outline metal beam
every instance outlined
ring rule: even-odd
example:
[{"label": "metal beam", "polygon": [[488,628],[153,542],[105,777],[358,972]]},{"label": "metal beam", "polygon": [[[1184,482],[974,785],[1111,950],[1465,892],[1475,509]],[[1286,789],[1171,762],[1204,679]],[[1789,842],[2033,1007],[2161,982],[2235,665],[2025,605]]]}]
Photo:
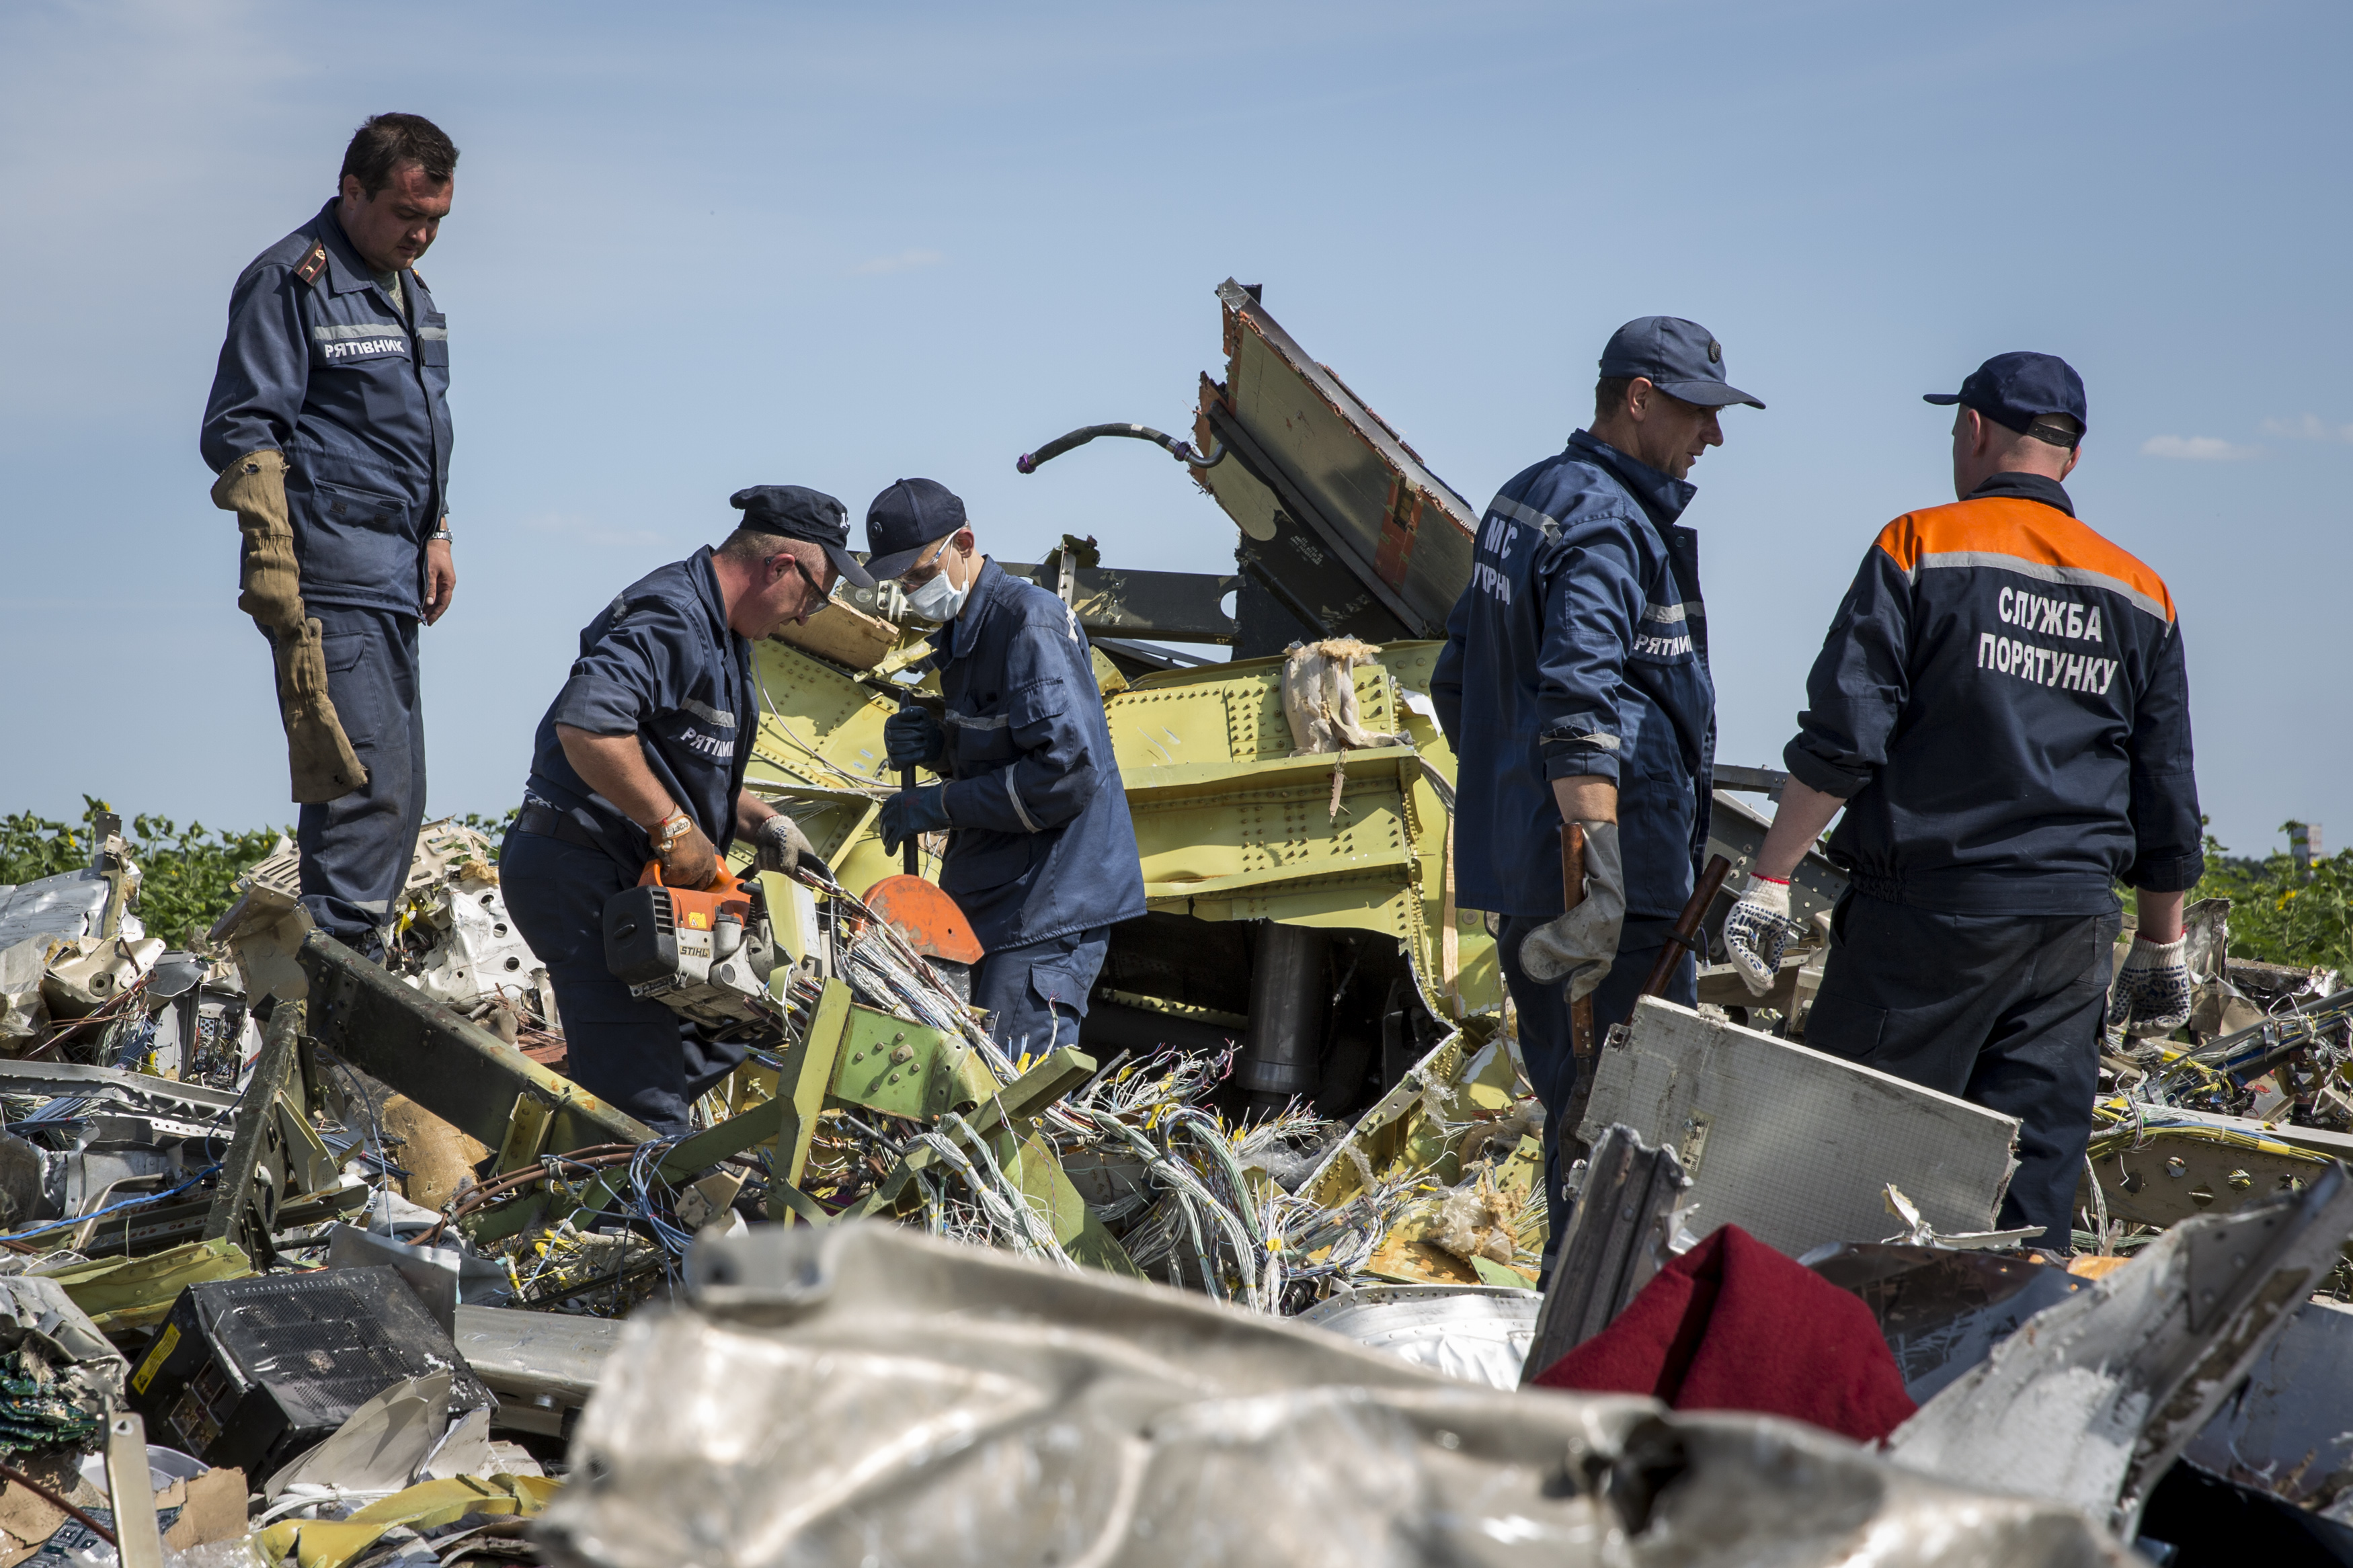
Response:
[{"label": "metal beam", "polygon": [[1353,539],[1330,520],[1229,410],[1215,405],[1208,411],[1209,423],[1218,438],[1228,446],[1230,455],[1281,500],[1284,513],[1305,527],[1410,638],[1429,638],[1440,633],[1383,581]]},{"label": "metal beam", "polygon": [[270,1215],[252,1214],[255,1177],[268,1149],[269,1132],[275,1117],[280,1091],[288,1079],[295,1057],[302,1009],[301,1005],[280,999],[264,1032],[263,1047],[247,1085],[203,1231],[203,1239],[227,1239],[251,1258],[266,1261],[270,1254]]},{"label": "metal beam", "polygon": [[[1220,607],[1225,595],[1239,589],[1240,578],[1233,574],[1129,570],[1079,565],[1072,570],[1071,602],[1087,633],[1160,641],[1224,645],[1235,641],[1239,623]],[[1059,570],[1037,564],[1000,563],[1003,571],[1059,593]]]},{"label": "metal beam", "polygon": [[432,1001],[321,931],[311,932],[297,956],[310,982],[310,1031],[319,1043],[491,1149],[503,1145],[518,1095],[548,1109],[552,1122],[543,1147],[555,1152],[609,1142],[642,1143],[655,1135],[649,1128],[534,1061],[446,1005]]}]

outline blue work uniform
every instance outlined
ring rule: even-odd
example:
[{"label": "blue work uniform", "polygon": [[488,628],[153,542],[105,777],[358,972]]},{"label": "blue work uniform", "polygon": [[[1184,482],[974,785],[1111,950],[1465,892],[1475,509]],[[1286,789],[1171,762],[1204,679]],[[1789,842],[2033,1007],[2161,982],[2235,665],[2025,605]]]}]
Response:
[{"label": "blue work uniform", "polygon": [[942,773],[951,834],[939,880],[965,913],[986,953],[973,976],[973,1001],[995,1014],[994,1037],[1012,1054],[1073,1043],[1114,923],[1142,916],[1146,909],[1136,842],[1087,641],[1071,610],[1060,598],[985,560],[963,612],[933,637],[945,705]]},{"label": "blue work uniform", "polygon": [[416,636],[423,604],[426,540],[445,519],[450,441],[447,321],[414,269],[398,274],[400,303],[374,277],[343,234],[330,200],[311,220],[259,255],[239,277],[201,432],[201,455],[216,474],[252,451],[277,450],[286,458],[286,494],[305,614],[321,622],[330,699],[369,782],[331,803],[302,805],[298,822],[302,900],[322,929],[365,952],[378,952],[392,902],[406,881],[426,803],[426,771]]},{"label": "blue work uniform", "polygon": [[596,735],[635,735],[654,777],[725,857],[756,722],[750,641],[731,629],[709,546],[688,559],[661,567],[622,592],[579,634],[579,658],[537,729],[524,806],[505,842],[501,879],[517,929],[548,969],[564,1025],[571,1079],[661,1133],[683,1133],[692,1102],[744,1058],[742,1045],[715,1039],[658,1000],[634,997],[605,964],[603,911],[613,896],[638,883],[654,852],[647,832],[591,788],[565,754],[555,729],[559,723]]},{"label": "blue work uniform", "polygon": [[[1708,833],[1715,710],[1694,531],[1678,521],[1696,490],[1580,430],[1560,453],[1526,469],[1504,485],[1482,521],[1472,576],[1451,615],[1430,694],[1458,764],[1454,826],[1459,903],[1503,916],[1498,949],[1519,1016],[1523,1060],[1545,1108],[1548,1193],[1560,1194],[1559,1142],[1577,1078],[1565,983],[1535,983],[1518,962],[1526,934],[1565,910],[1559,846],[1563,824],[1552,781],[1584,776],[1616,784],[1627,910],[1616,962],[1593,997],[1597,1031],[1626,1019],[1694,884]],[[1675,967],[1667,995],[1688,1005],[1696,1001],[1696,975],[1687,956]]]},{"label": "blue work uniform", "polygon": [[2002,1227],[2042,1226],[2042,1245],[2064,1250],[2097,1089],[2099,1042],[2120,918],[2115,886],[2178,892],[2194,886],[2204,870],[2182,636],[2171,594],[2155,572],[2078,520],[2064,487],[2046,476],[2003,472],[1957,503],[1908,513],[1887,525],[1866,553],[1808,680],[1808,707],[1784,755],[1793,778],[1848,803],[1825,848],[1852,881],[1832,919],[1832,944],[1806,1026],[1806,1044],[2020,1118],[2019,1163],[2000,1212]]}]

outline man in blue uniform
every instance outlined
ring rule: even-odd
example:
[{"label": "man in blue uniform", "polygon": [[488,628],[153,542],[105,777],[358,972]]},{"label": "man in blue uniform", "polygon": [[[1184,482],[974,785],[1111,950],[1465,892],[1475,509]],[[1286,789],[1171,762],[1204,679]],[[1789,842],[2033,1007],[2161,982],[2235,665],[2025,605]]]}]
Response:
[{"label": "man in blue uniform", "polygon": [[[1734,403],[1765,405],[1725,383],[1722,347],[1704,328],[1683,319],[1651,316],[1621,326],[1601,354],[1593,427],[1505,484],[1482,519],[1472,578],[1451,614],[1431,693],[1458,764],[1455,828],[1461,904],[1501,915],[1499,954],[1518,1015],[1521,1055],[1546,1115],[1547,1198],[1559,1202],[1561,1121],[1577,1085],[1570,1004],[1592,994],[1597,1031],[1625,1020],[1694,883],[1708,829],[1715,721],[1694,531],[1678,521],[1696,490],[1683,478],[1706,447],[1723,444],[1717,410]],[[1565,914],[1559,837],[1569,821],[1585,829],[1583,902]],[[1667,992],[1676,1001],[1695,1002],[1695,975],[1686,957]]]},{"label": "man in blue uniform", "polygon": [[570,1078],[663,1134],[684,1133],[691,1103],[743,1059],[742,1046],[717,1042],[655,998],[635,998],[604,962],[604,907],[659,860],[666,885],[699,889],[711,886],[735,836],[754,840],[758,868],[790,874],[805,861],[825,868],[792,821],[742,788],[760,707],[751,668],[752,642],[822,608],[839,574],[865,587],[872,582],[848,550],[847,510],[833,497],[797,486],[754,486],[731,498],[744,518],[722,544],[659,569],[621,592],[580,634],[580,658],[538,728],[526,795],[501,854],[502,887],[518,931],[549,969],[566,1038]]},{"label": "man in blue uniform", "polygon": [[892,765],[930,767],[942,780],[899,793],[884,804],[880,829],[889,849],[921,833],[950,831],[939,882],[966,915],[986,954],[973,974],[973,1002],[994,1015],[993,1036],[1010,1056],[1073,1043],[1107,947],[1109,926],[1146,912],[1138,852],[1087,642],[1071,608],[1053,594],[1009,574],[978,551],[960,499],[933,480],[901,479],[876,498],[868,515],[871,573],[901,580],[915,613],[944,624],[933,639],[945,701],[944,723],[911,704],[885,724],[886,754]]},{"label": "man in blue uniform", "polygon": [[455,594],[446,488],[451,439],[446,319],[414,268],[450,209],[457,150],[433,123],[412,114],[382,114],[363,123],[345,152],[338,194],[305,224],[258,257],[238,279],[200,437],[216,506],[237,514],[243,544],[238,608],[253,617],[272,648],[298,818],[301,900],[319,927],[373,957],[407,872],[427,799],[417,626],[437,622]]},{"label": "man in blue uniform", "polygon": [[2120,916],[2116,883],[2137,889],[2139,925],[2107,1021],[2131,1034],[2167,1034],[2185,1021],[2191,1003],[2181,921],[2183,895],[2203,873],[2182,637],[2170,592],[2154,571],[2081,521],[2062,481],[2074,469],[2088,414],[2081,378],[2055,355],[1998,354],[1935,404],[1957,405],[1951,441],[1956,503],[1910,512],[1885,526],[1865,556],[1808,680],[1808,706],[1784,757],[1790,774],[1753,875],[1725,926],[1727,947],[1751,989],[1761,992],[1778,971],[1793,867],[1832,816],[1845,813],[1826,850],[1852,880],[1833,916],[1831,950],[1806,1026],[1806,1044],[2021,1118],[2020,1163],[2000,1212],[2003,1227],[2040,1226],[2042,1247],[2064,1252],[2097,1089],[2099,1040]]}]

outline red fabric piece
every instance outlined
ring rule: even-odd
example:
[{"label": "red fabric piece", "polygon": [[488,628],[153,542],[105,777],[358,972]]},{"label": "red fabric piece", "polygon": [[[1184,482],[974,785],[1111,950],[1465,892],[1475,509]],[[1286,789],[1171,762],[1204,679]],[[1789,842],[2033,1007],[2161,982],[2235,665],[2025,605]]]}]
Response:
[{"label": "red fabric piece", "polygon": [[1729,1224],[1665,1267],[1602,1332],[1571,1350],[1533,1381],[1535,1386],[1588,1392],[1645,1394],[1680,1410],[1733,1410],[1792,1417],[1866,1443],[1883,1438],[1916,1410],[1873,1313],[1863,1301]]}]

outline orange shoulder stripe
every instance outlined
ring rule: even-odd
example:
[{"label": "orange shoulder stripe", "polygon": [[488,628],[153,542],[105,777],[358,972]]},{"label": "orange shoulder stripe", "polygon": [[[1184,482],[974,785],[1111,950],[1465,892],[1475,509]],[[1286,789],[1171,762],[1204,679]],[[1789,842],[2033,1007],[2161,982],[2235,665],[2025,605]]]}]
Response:
[{"label": "orange shoulder stripe", "polygon": [[1908,513],[1888,523],[1876,542],[1914,580],[1923,569],[1978,566],[2012,571],[2045,581],[2111,589],[2170,624],[2177,609],[2162,579],[2136,557],[2057,509],[2016,497],[1985,497]]}]

